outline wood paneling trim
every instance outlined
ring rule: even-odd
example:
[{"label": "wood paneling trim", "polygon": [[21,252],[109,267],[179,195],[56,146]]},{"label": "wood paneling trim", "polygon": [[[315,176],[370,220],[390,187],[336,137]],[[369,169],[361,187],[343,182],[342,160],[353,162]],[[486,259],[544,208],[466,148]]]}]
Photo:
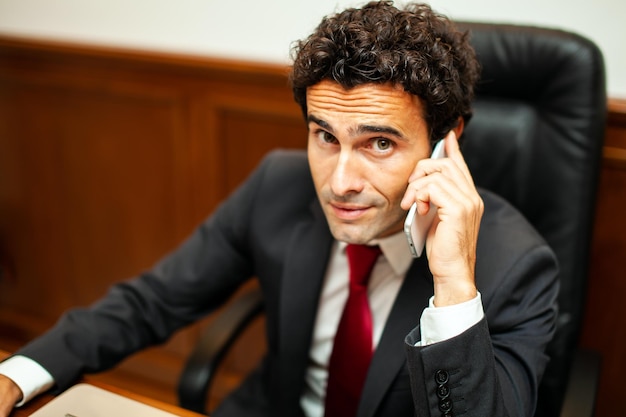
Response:
[{"label": "wood paneling trim", "polygon": [[623,149],[626,149],[626,99],[608,99],[608,110],[605,142],[605,146]]},{"label": "wood paneling trim", "polygon": [[619,120],[624,127],[626,124],[626,99],[610,98],[608,100],[608,104],[609,122],[616,122]]},{"label": "wood paneling trim", "polygon": [[603,155],[604,165],[617,168],[626,169],[626,149],[616,148],[618,147],[605,146],[603,150]]},{"label": "wood paneling trim", "polygon": [[[6,36],[0,35],[0,58],[15,69],[26,69],[34,63],[49,60],[71,72],[71,66],[91,66],[95,74],[102,70],[118,69],[130,74],[142,73],[171,75],[173,73],[192,77],[209,78],[217,77],[221,80],[231,82],[241,82],[245,84],[285,86],[285,77],[288,71],[288,66],[241,60],[213,58],[186,54],[164,53],[153,51],[126,49],[102,46]],[[104,59],[108,65],[104,68],[99,65]]]}]

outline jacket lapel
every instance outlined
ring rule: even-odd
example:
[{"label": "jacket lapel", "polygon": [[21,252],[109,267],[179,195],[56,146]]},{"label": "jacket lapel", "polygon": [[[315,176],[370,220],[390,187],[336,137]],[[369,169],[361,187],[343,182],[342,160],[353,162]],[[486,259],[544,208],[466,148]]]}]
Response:
[{"label": "jacket lapel", "polygon": [[279,343],[280,367],[280,403],[282,411],[281,415],[295,415],[294,411],[299,407],[300,396],[304,386],[304,380],[319,297],[333,240],[323,213],[316,200],[312,208],[314,217],[301,222],[295,229],[290,242],[282,278],[280,305],[280,331],[281,339]]},{"label": "jacket lapel", "polygon": [[413,262],[402,285],[394,303],[383,332],[371,362],[357,414],[360,417],[369,417],[373,416],[392,383],[406,362],[405,357],[404,339],[409,332],[419,324],[421,313],[428,304],[428,300],[433,293],[432,276],[428,268],[428,264],[425,255]]}]

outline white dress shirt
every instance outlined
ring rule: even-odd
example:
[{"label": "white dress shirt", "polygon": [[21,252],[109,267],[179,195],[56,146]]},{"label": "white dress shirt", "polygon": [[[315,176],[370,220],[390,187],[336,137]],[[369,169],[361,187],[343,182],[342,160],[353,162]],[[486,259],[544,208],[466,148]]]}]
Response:
[{"label": "white dress shirt", "polygon": [[[321,293],[310,353],[309,364],[305,375],[306,386],[301,403],[307,417],[322,417],[324,412],[324,400],[328,373],[327,369],[336,329],[348,295],[349,268],[345,251],[346,243],[335,242]],[[413,260],[402,232],[371,243],[380,245],[383,255],[377,259],[368,284],[368,295],[373,318],[373,346],[376,347],[396,296]],[[423,311],[420,321],[422,339],[421,345],[431,344],[451,338],[463,332],[481,320],[484,315],[479,293],[476,298],[467,302],[450,307],[436,308],[431,297],[430,306]],[[19,386],[23,393],[23,399],[15,406],[20,406],[55,385],[52,376],[36,362],[23,356],[13,356],[0,364],[0,373],[9,377]]]}]

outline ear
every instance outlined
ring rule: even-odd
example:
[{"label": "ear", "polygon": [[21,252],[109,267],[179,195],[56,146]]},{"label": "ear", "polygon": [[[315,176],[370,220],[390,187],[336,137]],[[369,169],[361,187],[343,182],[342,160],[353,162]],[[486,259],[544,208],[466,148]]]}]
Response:
[{"label": "ear", "polygon": [[460,138],[463,132],[465,122],[463,117],[459,117],[457,126],[455,126],[452,130],[454,131],[457,138]]}]

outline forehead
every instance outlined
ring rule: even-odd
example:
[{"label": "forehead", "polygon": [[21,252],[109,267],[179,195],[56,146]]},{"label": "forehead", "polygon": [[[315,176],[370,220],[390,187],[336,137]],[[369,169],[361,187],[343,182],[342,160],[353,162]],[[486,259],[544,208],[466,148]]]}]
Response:
[{"label": "forehead", "polygon": [[421,100],[416,96],[404,91],[401,87],[390,84],[364,84],[348,89],[333,81],[324,80],[307,89],[307,112],[311,115],[330,117],[352,117],[363,119],[395,121],[399,122],[404,119],[415,121],[424,121]]}]

